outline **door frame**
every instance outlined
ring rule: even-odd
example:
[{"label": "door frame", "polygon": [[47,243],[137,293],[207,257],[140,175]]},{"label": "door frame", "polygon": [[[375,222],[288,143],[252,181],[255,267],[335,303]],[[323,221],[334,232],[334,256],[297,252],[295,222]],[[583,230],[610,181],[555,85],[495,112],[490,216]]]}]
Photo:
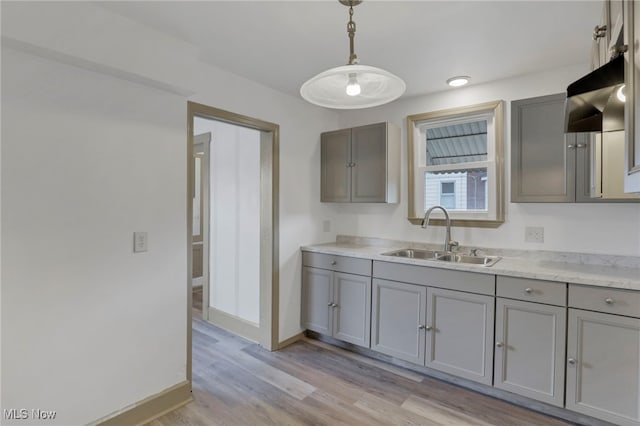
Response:
[{"label": "door frame", "polygon": [[[192,307],[192,270],[193,266],[192,251],[193,208],[192,195],[194,188],[193,131],[194,127],[194,116],[219,121],[260,131],[260,240],[260,345],[271,351],[277,350],[279,345],[279,125],[194,102],[187,101],[187,248],[187,334],[187,380],[192,381],[192,327],[191,323]],[[207,234],[203,238],[210,238]]]},{"label": "door frame", "polygon": [[[209,238],[204,238],[204,236],[209,236],[209,216],[210,212],[209,205],[210,192],[209,185],[210,178],[209,169],[211,134],[212,133],[208,132],[204,134],[194,135],[193,152],[194,161],[197,156],[201,158],[200,172],[199,176],[194,176],[195,179],[200,179],[200,209],[201,231],[199,236],[191,241],[202,243],[202,297],[203,301],[209,300],[209,262],[204,262],[205,259],[209,259]],[[202,319],[208,320],[209,313],[207,309],[202,309]],[[202,145],[202,155],[197,155],[195,148],[196,145]],[[194,278],[192,276],[192,291]]]}]

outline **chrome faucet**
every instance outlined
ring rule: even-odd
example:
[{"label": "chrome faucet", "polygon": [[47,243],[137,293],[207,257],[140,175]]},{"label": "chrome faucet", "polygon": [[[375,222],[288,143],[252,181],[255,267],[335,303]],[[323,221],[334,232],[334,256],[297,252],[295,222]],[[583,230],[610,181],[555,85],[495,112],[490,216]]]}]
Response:
[{"label": "chrome faucet", "polygon": [[451,222],[450,217],[447,210],[441,206],[437,205],[428,209],[425,213],[424,217],[422,221],[422,228],[426,229],[428,225],[429,217],[431,213],[434,209],[440,209],[444,213],[446,220],[446,233],[445,237],[444,250],[447,252],[455,251],[460,243],[451,239]]}]

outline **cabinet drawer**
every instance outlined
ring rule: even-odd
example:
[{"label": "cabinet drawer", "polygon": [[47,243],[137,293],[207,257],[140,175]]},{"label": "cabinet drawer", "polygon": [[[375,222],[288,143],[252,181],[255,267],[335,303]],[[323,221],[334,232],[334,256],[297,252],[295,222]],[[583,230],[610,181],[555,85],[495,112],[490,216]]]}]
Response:
[{"label": "cabinet drawer", "polygon": [[498,276],[496,292],[498,297],[514,299],[561,306],[566,306],[566,284],[558,282],[502,276]]},{"label": "cabinet drawer", "polygon": [[636,317],[640,317],[640,291],[595,287],[569,284],[569,306],[575,308]]},{"label": "cabinet drawer", "polygon": [[379,261],[375,261],[373,265],[373,276],[389,280],[462,291],[490,295],[495,295],[495,275],[427,267],[421,266]]},{"label": "cabinet drawer", "polygon": [[307,266],[354,274],[370,276],[372,260],[349,257],[310,252],[303,252],[303,266]]}]

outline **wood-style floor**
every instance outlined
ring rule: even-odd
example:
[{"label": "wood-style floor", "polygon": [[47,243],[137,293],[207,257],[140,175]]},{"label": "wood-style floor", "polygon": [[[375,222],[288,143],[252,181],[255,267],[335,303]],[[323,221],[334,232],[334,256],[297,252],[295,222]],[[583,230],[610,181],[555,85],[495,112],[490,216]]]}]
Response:
[{"label": "wood-style floor", "polygon": [[195,401],[150,423],[149,426],[212,425],[491,425],[564,425],[569,423],[537,413],[400,368],[337,348],[315,340],[305,339],[277,352],[266,351],[258,345],[202,321],[200,311],[194,308],[193,327],[193,394]]}]

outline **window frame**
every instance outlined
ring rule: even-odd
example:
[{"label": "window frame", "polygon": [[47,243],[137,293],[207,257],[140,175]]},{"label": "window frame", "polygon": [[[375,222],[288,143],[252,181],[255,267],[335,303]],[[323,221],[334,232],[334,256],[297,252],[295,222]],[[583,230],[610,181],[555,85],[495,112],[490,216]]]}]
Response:
[{"label": "window frame", "polygon": [[[504,171],[504,101],[498,100],[479,104],[407,116],[408,170],[408,219],[412,224],[420,225],[424,216],[424,211],[420,212],[424,205],[424,177],[426,154],[426,149],[422,152],[426,142],[421,140],[425,128],[449,122],[469,121],[488,116],[492,117],[492,126],[493,138],[487,137],[487,161],[476,163],[461,163],[465,169],[480,163],[482,168],[487,167],[487,174],[490,182],[495,180],[495,186],[487,184],[488,213],[450,211],[453,226],[495,228],[504,223],[505,198]],[[429,224],[438,225],[445,225],[444,216],[435,212]],[[438,166],[429,166],[430,170]]]}]

